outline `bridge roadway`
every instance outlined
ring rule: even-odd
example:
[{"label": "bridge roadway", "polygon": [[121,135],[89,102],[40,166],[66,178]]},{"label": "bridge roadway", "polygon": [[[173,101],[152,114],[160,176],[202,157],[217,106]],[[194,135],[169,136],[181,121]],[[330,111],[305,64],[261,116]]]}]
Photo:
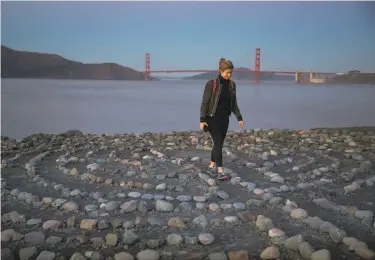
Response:
[{"label": "bridge roadway", "polygon": [[[150,70],[149,73],[192,73],[196,72],[199,73],[212,72],[216,72],[219,70],[215,69],[182,69],[178,70]],[[285,71],[267,70],[263,70],[257,71],[249,69],[234,69],[234,72],[255,72],[272,73],[285,74],[289,74],[293,75],[297,73],[303,74],[307,74],[312,73],[309,71],[310,72],[296,71]],[[326,75],[331,75],[338,74],[335,72],[313,72],[313,73],[317,74]]]}]

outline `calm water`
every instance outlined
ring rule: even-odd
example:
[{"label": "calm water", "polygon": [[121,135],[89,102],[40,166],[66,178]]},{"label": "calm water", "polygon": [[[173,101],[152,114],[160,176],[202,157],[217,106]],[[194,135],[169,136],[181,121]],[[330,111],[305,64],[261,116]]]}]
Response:
[{"label": "calm water", "polygon": [[[199,113],[204,81],[171,80],[147,82],[129,81],[42,80],[19,79],[1,79],[1,128],[2,135],[19,138],[38,132],[49,133],[61,132],[73,129],[78,129],[84,132],[97,133],[150,132],[154,131],[195,130],[199,129]],[[296,85],[292,83],[283,83],[268,82],[258,85],[254,85],[250,82],[237,81],[237,89],[239,103],[244,119],[246,128],[294,128],[303,129],[317,127],[375,126],[375,88],[370,86],[348,86]],[[238,129],[236,119],[232,116],[230,129]]]}]

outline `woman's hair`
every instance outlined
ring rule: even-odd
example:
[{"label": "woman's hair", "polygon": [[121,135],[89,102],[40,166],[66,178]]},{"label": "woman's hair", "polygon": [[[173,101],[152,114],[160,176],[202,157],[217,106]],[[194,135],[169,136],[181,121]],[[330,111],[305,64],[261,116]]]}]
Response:
[{"label": "woman's hair", "polygon": [[231,61],[224,58],[221,58],[219,62],[219,71],[224,71],[228,69],[231,69],[231,71],[234,67],[232,62]]}]

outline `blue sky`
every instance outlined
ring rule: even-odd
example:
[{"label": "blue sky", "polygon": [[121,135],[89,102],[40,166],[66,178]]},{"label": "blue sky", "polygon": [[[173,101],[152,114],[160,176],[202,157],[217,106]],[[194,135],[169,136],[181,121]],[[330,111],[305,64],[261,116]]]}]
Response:
[{"label": "blue sky", "polygon": [[140,70],[144,70],[144,57],[146,52],[151,52],[151,69],[216,69],[219,58],[224,57],[232,60],[235,66],[254,68],[255,47],[261,47],[261,69],[308,70],[338,72],[356,69],[363,71],[375,71],[375,2],[227,2],[160,2],[156,3],[142,2],[1,2],[1,43],[9,47],[20,50],[55,53],[70,59],[89,63],[114,62]]}]

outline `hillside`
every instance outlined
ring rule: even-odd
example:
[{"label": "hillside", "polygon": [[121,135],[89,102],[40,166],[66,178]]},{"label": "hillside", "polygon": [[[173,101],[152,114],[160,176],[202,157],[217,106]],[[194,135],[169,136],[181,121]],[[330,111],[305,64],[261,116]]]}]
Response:
[{"label": "hillside", "polygon": [[58,55],[53,54],[19,51],[14,50],[2,45],[1,48],[1,78],[33,78],[56,79],[81,79],[104,80],[144,80],[144,74],[128,67],[125,67],[115,63],[87,64],[66,59]]},{"label": "hillside", "polygon": [[368,84],[375,85],[375,73],[348,73],[341,75],[337,75],[332,78],[327,80],[327,83],[334,84]]},{"label": "hillside", "polygon": [[[293,81],[294,79],[294,75],[276,75],[272,73],[267,73],[261,72],[260,75],[260,80],[265,80],[286,81]],[[251,71],[247,72],[237,72],[235,70],[231,78],[234,80],[253,80],[254,78],[254,72]],[[212,79],[218,75],[218,72],[209,72],[200,74],[193,76],[183,78],[185,79],[191,79],[208,80]],[[241,67],[237,69],[247,69],[249,68],[245,68]]]}]

